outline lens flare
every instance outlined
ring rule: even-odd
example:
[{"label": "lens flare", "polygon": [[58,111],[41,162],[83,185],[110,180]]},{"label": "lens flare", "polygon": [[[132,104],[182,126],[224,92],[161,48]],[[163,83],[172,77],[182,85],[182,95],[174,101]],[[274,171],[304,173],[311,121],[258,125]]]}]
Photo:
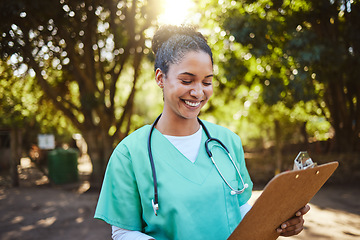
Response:
[{"label": "lens flare", "polygon": [[186,23],[189,23],[190,16],[191,10],[194,6],[195,5],[193,1],[191,0],[181,0],[183,1],[175,0],[164,0],[164,2],[163,13],[159,16],[158,20],[160,24],[164,24],[179,25]]}]

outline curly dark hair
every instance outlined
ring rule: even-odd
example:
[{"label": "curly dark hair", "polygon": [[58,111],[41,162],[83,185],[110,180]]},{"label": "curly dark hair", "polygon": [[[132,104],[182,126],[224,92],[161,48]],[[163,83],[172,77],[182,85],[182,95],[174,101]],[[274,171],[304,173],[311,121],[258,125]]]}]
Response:
[{"label": "curly dark hair", "polygon": [[168,72],[170,64],[179,63],[186,53],[190,51],[203,51],[209,55],[213,64],[212,52],[204,36],[199,32],[192,26],[184,25],[178,26],[168,25],[164,25],[158,29],[153,38],[152,43],[152,49],[155,55],[155,63],[154,70],[160,68],[166,75]]}]

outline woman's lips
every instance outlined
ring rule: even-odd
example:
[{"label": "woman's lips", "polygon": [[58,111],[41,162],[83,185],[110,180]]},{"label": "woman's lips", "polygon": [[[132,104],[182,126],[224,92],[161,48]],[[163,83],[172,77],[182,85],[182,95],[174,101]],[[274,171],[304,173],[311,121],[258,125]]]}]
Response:
[{"label": "woman's lips", "polygon": [[184,100],[185,104],[191,107],[198,107],[199,106],[201,102],[194,102],[186,100]]}]

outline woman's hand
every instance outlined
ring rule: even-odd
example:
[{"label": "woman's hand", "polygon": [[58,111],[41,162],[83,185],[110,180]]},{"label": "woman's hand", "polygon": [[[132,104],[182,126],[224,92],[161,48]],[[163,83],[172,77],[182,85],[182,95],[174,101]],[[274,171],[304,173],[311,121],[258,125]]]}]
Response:
[{"label": "woman's hand", "polygon": [[293,218],[291,218],[283,223],[281,225],[276,231],[282,236],[288,237],[289,236],[297,235],[298,234],[303,230],[304,226],[303,227],[304,224],[303,215],[307,213],[310,209],[310,207],[311,206],[307,205],[305,206],[297,212]]}]

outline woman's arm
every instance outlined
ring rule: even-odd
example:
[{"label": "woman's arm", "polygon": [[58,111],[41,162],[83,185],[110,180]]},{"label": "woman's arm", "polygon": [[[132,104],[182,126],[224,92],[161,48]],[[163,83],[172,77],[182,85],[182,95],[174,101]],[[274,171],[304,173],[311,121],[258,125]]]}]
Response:
[{"label": "woman's arm", "polygon": [[252,206],[250,204],[247,203],[243,204],[240,208],[241,218],[243,219],[244,217],[251,208]]},{"label": "woman's arm", "polygon": [[120,228],[116,227],[117,226],[112,226],[112,239],[115,240],[154,240],[152,237],[138,231],[133,231]]}]

